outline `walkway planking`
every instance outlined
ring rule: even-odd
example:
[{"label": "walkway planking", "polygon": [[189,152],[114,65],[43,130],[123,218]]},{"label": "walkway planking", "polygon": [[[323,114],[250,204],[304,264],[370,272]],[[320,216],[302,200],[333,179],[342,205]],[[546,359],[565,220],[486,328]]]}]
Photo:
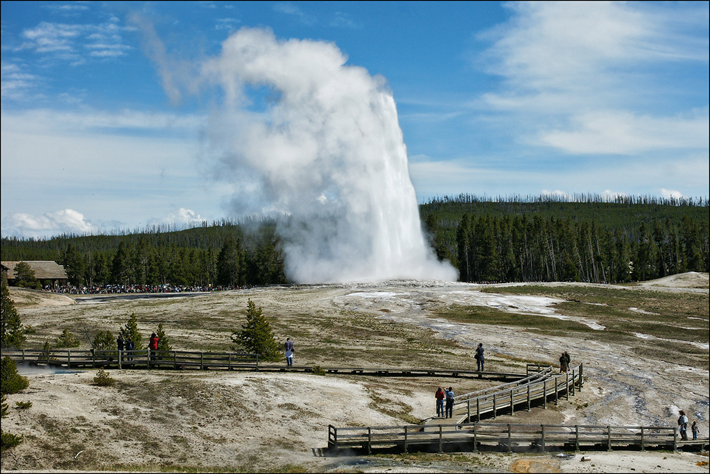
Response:
[{"label": "walkway planking", "polygon": [[675,450],[693,446],[697,449],[707,449],[709,439],[696,440],[693,445],[689,441],[679,441],[677,428],[664,427],[572,425],[546,425],[479,423],[415,425],[367,427],[328,427],[328,448],[333,451],[343,448],[367,450],[370,455],[373,448],[386,449],[395,449],[406,453],[411,449],[440,452],[456,451],[500,450],[509,452],[530,451],[563,450],[567,451],[629,449],[644,451],[648,448]]},{"label": "walkway planking", "polygon": [[[275,371],[288,372],[314,372],[314,366],[287,366],[283,364],[264,363],[257,354],[187,351],[151,351],[145,350],[121,351],[115,350],[101,351],[66,349],[53,349],[48,351],[36,350],[2,351],[2,357],[9,356],[17,363],[22,363],[67,368],[146,369],[225,370]],[[341,367],[322,367],[326,373],[386,376],[478,378],[501,380],[518,380],[526,378],[528,374],[486,371],[482,372],[460,369],[420,368]],[[528,370],[536,370],[534,365],[529,365]]]}]

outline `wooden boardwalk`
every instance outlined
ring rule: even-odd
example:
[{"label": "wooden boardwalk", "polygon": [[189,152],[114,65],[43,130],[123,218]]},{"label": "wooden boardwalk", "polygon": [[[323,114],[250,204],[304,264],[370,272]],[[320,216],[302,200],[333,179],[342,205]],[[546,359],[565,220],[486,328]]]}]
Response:
[{"label": "wooden boardwalk", "polygon": [[679,448],[708,449],[708,439],[693,441],[680,441],[677,428],[646,426],[546,425],[478,423],[449,424],[360,427],[328,427],[328,449],[333,450],[344,448],[366,450],[369,455],[373,449],[384,449],[401,451],[420,450],[432,452],[494,450],[512,452],[536,450],[542,452],[552,450],[568,451],[630,449],[643,451],[647,449],[666,449],[675,451]]},{"label": "wooden boardwalk", "polygon": [[[315,366],[288,366],[284,363],[265,363],[258,354],[192,351],[150,351],[146,350],[120,351],[116,350],[100,351],[69,349],[53,349],[48,351],[42,350],[21,350],[13,351],[3,350],[1,355],[10,357],[17,363],[73,369],[78,368],[135,369],[224,370],[274,371],[287,372],[314,372]],[[462,369],[422,368],[343,367],[321,367],[327,373],[406,377],[443,377],[492,379],[497,380],[519,380],[525,378],[528,374],[486,371],[482,372]]]}]

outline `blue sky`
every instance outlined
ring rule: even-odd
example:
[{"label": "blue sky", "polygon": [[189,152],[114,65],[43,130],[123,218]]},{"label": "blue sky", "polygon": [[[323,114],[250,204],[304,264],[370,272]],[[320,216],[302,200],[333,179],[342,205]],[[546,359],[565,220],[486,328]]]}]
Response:
[{"label": "blue sky", "polygon": [[[219,179],[206,135],[210,114],[221,103],[223,93],[194,79],[201,64],[219,55],[224,41],[241,28],[268,28],[280,41],[294,38],[333,43],[348,59],[347,63],[384,77],[395,99],[418,200],[462,193],[493,196],[585,193],[665,196],[708,197],[709,187],[709,3],[496,3],[258,2],[254,3],[172,2],[2,2],[2,111],[1,188],[2,236],[42,237],[65,232],[103,232],[162,224],[185,224],[231,218],[256,211],[254,205],[233,205],[234,185]],[[252,109],[257,113],[278,98],[271,91],[251,90]]]}]

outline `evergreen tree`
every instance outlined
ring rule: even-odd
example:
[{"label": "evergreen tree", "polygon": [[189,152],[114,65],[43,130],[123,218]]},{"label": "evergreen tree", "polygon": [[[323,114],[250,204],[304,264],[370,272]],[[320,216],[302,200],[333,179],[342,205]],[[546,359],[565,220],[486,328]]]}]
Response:
[{"label": "evergreen tree", "polygon": [[60,258],[60,262],[63,266],[67,274],[70,284],[78,286],[82,284],[85,271],[85,267],[83,258],[77,251],[75,247],[70,242],[65,249]]},{"label": "evergreen tree", "polygon": [[217,283],[226,286],[235,286],[240,284],[240,281],[243,277],[243,260],[241,246],[239,240],[235,240],[231,235],[228,235],[221,249],[217,258]]},{"label": "evergreen tree", "polygon": [[457,239],[457,248],[458,252],[457,254],[459,266],[458,268],[460,281],[466,282],[470,281],[470,269],[469,248],[470,230],[468,214],[464,214],[459,222],[456,233]]},{"label": "evergreen tree", "polygon": [[23,325],[9,293],[9,289],[5,281],[0,282],[0,348],[10,348],[21,349],[26,339],[26,330]]},{"label": "evergreen tree", "polygon": [[137,318],[135,314],[136,313],[132,313],[128,321],[119,331],[122,336],[126,340],[130,338],[134,344],[134,350],[143,350],[144,348],[142,345],[142,336],[138,329],[137,322]]},{"label": "evergreen tree", "polygon": [[[16,446],[23,441],[23,435],[18,436],[10,433],[4,432],[0,427],[0,453],[5,451],[5,450]],[[6,397],[4,393],[2,393],[1,398],[1,405],[0,418],[5,418],[8,414],[8,405],[6,402]]]},{"label": "evergreen tree", "polygon": [[114,337],[110,331],[106,330],[107,331],[99,331],[96,335],[94,339],[91,344],[92,348],[97,351],[103,351],[116,350],[117,346]]},{"label": "evergreen tree", "polygon": [[129,282],[129,254],[123,241],[121,241],[113,258],[111,268],[111,281],[116,284],[123,285],[127,285]]},{"label": "evergreen tree", "polygon": [[9,356],[5,356],[0,363],[0,393],[5,394],[12,394],[20,392],[29,386],[29,380],[25,377],[19,374],[15,363]]},{"label": "evergreen tree", "polygon": [[55,340],[55,348],[66,348],[79,347],[80,343],[79,339],[74,336],[66,327],[61,336]]},{"label": "evergreen tree", "polygon": [[280,356],[280,346],[276,340],[268,320],[263,316],[261,306],[257,309],[254,303],[249,298],[246,316],[246,321],[242,326],[241,330],[233,332],[231,338],[232,342],[250,353],[254,353],[262,355],[267,360],[278,360]]},{"label": "evergreen tree", "polygon": [[158,328],[156,334],[159,338],[158,343],[158,351],[171,351],[172,347],[166,334],[165,333],[162,323],[159,323]]},{"label": "evergreen tree", "polygon": [[14,269],[15,275],[15,280],[18,287],[24,287],[35,288],[39,287],[39,283],[36,279],[34,270],[30,266],[30,265],[23,261],[21,261],[16,265]]}]

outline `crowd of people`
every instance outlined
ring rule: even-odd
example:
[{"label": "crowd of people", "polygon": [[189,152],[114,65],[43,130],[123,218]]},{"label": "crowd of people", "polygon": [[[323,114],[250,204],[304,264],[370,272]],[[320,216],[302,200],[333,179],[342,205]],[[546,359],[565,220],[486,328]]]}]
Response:
[{"label": "crowd of people", "polygon": [[170,293],[193,292],[203,292],[222,291],[248,288],[251,286],[235,286],[227,285],[211,286],[213,285],[199,286],[195,285],[189,286],[166,284],[164,285],[112,285],[72,286],[66,285],[64,286],[54,287],[47,285],[43,287],[43,290],[56,293],[81,295],[86,294],[125,294],[148,293]]}]

